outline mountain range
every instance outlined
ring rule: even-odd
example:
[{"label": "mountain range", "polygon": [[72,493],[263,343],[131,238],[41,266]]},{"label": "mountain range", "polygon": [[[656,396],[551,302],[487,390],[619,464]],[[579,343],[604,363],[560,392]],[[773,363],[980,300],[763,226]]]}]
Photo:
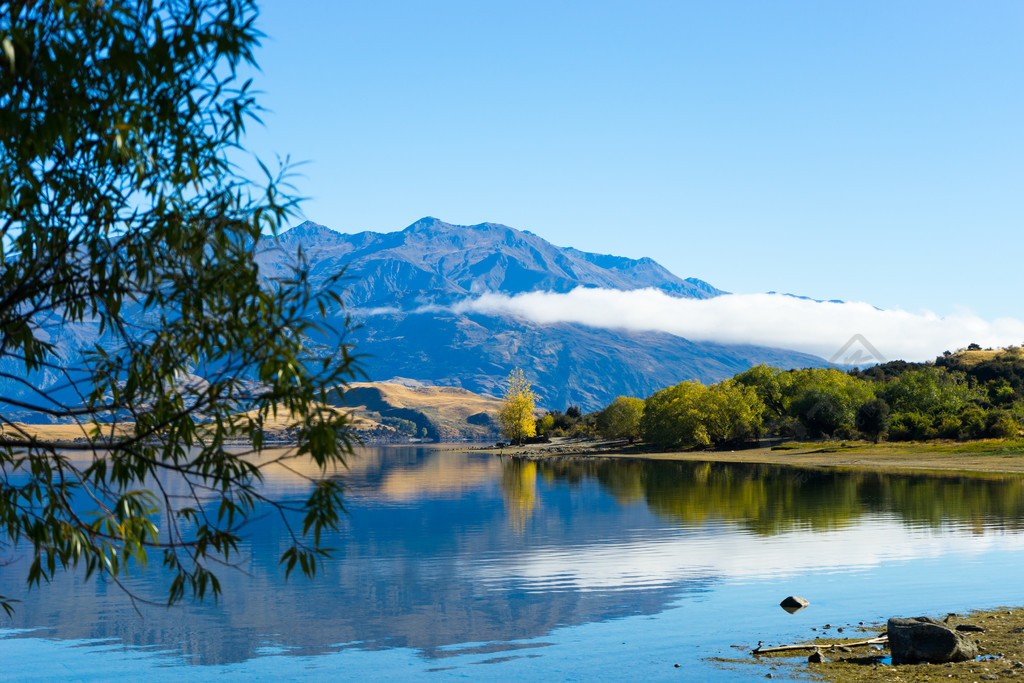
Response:
[{"label": "mountain range", "polygon": [[[504,382],[513,367],[523,368],[544,408],[563,410],[573,404],[585,410],[599,409],[621,394],[642,397],[683,380],[718,381],[761,362],[786,368],[824,365],[823,359],[785,349],[691,341],[666,333],[605,329],[570,323],[541,324],[510,315],[476,313],[464,304],[488,292],[512,296],[533,292],[567,292],[582,286],[624,290],[653,288],[675,297],[702,299],[729,295],[698,278],[680,278],[650,258],[634,259],[558,247],[532,233],[493,223],[465,226],[454,225],[426,217],[398,232],[345,234],[308,221],[258,244],[256,256],[263,278],[290,274],[300,248],[305,255],[313,286],[321,286],[344,269],[343,307],[328,312],[329,324],[342,331],[346,315],[358,325],[343,341],[352,342],[368,380],[418,386],[456,387],[493,397],[502,395]],[[77,396],[58,368],[40,370],[18,380],[24,370],[15,359],[0,357],[0,396],[16,401],[3,407],[6,419],[38,423],[51,422],[49,417],[18,408],[17,401],[40,391],[73,403]],[[84,351],[98,346],[109,347],[97,322],[66,324],[56,318],[46,332],[63,367],[75,367]],[[342,339],[330,336],[311,341],[313,353],[323,356],[335,354]],[[124,317],[139,323],[147,314],[135,304],[122,310]]]},{"label": "mountain range", "polygon": [[282,275],[290,257],[300,245],[313,265],[312,276],[326,277],[344,268],[351,279],[344,299],[351,308],[381,307],[414,308],[426,305],[448,305],[472,295],[488,292],[516,294],[534,291],[566,292],[580,286],[619,289],[657,288],[675,296],[704,299],[726,293],[696,278],[680,279],[650,258],[634,259],[558,247],[531,233],[492,223],[460,227],[427,216],[399,232],[343,234],[309,221],[283,233],[276,243],[266,244],[258,259],[265,275]]},{"label": "mountain range", "polygon": [[[825,365],[821,358],[793,351],[759,346],[695,342],[666,333],[603,329],[568,323],[540,324],[512,316],[462,312],[456,304],[488,292],[513,295],[539,291],[566,292],[581,286],[626,290],[654,288],[676,297],[704,299],[728,294],[699,279],[678,277],[650,258],[634,259],[558,247],[529,232],[493,223],[459,227],[428,216],[397,232],[344,234],[308,221],[267,242],[257,256],[265,276],[282,275],[300,246],[308,259],[313,283],[346,269],[345,312],[362,326],[348,337],[362,356],[362,367],[372,381],[392,380],[459,387],[497,397],[511,368],[523,367],[543,406],[558,410],[574,404],[585,410],[601,408],[619,395],[644,396],[681,380],[718,381],[762,362],[786,368]],[[322,351],[329,354],[331,342],[326,342]]]}]

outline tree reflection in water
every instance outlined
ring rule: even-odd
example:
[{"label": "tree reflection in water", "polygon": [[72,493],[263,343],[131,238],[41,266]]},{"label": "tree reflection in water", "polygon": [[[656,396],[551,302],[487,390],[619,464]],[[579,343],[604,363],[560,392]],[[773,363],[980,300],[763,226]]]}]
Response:
[{"label": "tree reflection in water", "polygon": [[[577,458],[538,460],[539,475],[545,480],[577,483],[588,479],[598,481],[604,490],[622,504],[644,501],[651,511],[667,519],[695,526],[710,520],[735,522],[754,532],[767,536],[797,529],[830,530],[841,528],[869,514],[889,513],[914,526],[937,526],[948,523],[985,528],[1021,529],[1024,512],[1024,477],[1016,475],[894,474],[747,464]],[[523,466],[513,462],[506,467]]]}]

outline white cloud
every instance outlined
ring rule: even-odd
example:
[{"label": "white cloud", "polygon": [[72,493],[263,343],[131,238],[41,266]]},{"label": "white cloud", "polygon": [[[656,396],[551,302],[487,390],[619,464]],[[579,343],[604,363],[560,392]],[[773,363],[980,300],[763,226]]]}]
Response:
[{"label": "white cloud", "polygon": [[968,311],[943,317],[930,312],[911,313],[899,310],[880,310],[868,304],[820,302],[773,294],[734,294],[703,300],[675,298],[655,289],[625,291],[594,288],[577,288],[567,293],[535,292],[511,296],[489,293],[463,301],[450,308],[455,312],[512,315],[543,324],[570,322],[600,328],[666,332],[695,341],[761,345],[793,349],[831,359],[857,334],[871,346],[865,348],[857,340],[847,352],[861,349],[863,358],[875,348],[882,359],[929,360],[947,349],[954,350],[973,342],[989,347],[1024,343],[1024,321],[1008,318],[987,321]]}]

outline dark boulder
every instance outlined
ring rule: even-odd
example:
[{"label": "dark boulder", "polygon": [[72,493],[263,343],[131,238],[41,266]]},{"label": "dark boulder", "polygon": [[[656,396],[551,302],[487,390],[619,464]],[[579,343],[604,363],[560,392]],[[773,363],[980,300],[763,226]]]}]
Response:
[{"label": "dark boulder", "polygon": [[957,632],[938,620],[927,617],[907,618],[909,619],[893,618],[888,620],[887,628],[889,645],[893,664],[940,663],[965,661],[977,657],[978,651],[976,643],[962,633]]},{"label": "dark boulder", "polygon": [[782,601],[780,605],[783,609],[792,614],[806,607],[810,604],[809,601],[801,597],[793,596],[789,596]]}]

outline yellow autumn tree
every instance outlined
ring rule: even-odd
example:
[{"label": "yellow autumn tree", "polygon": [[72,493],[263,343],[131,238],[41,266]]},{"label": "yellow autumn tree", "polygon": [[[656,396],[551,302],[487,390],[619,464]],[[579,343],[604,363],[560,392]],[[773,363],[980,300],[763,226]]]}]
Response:
[{"label": "yellow autumn tree", "polygon": [[507,386],[498,415],[504,433],[509,440],[516,444],[521,444],[524,439],[534,436],[536,432],[534,409],[536,397],[532,390],[529,382],[525,379],[523,371],[517,367],[510,374],[507,379]]}]

